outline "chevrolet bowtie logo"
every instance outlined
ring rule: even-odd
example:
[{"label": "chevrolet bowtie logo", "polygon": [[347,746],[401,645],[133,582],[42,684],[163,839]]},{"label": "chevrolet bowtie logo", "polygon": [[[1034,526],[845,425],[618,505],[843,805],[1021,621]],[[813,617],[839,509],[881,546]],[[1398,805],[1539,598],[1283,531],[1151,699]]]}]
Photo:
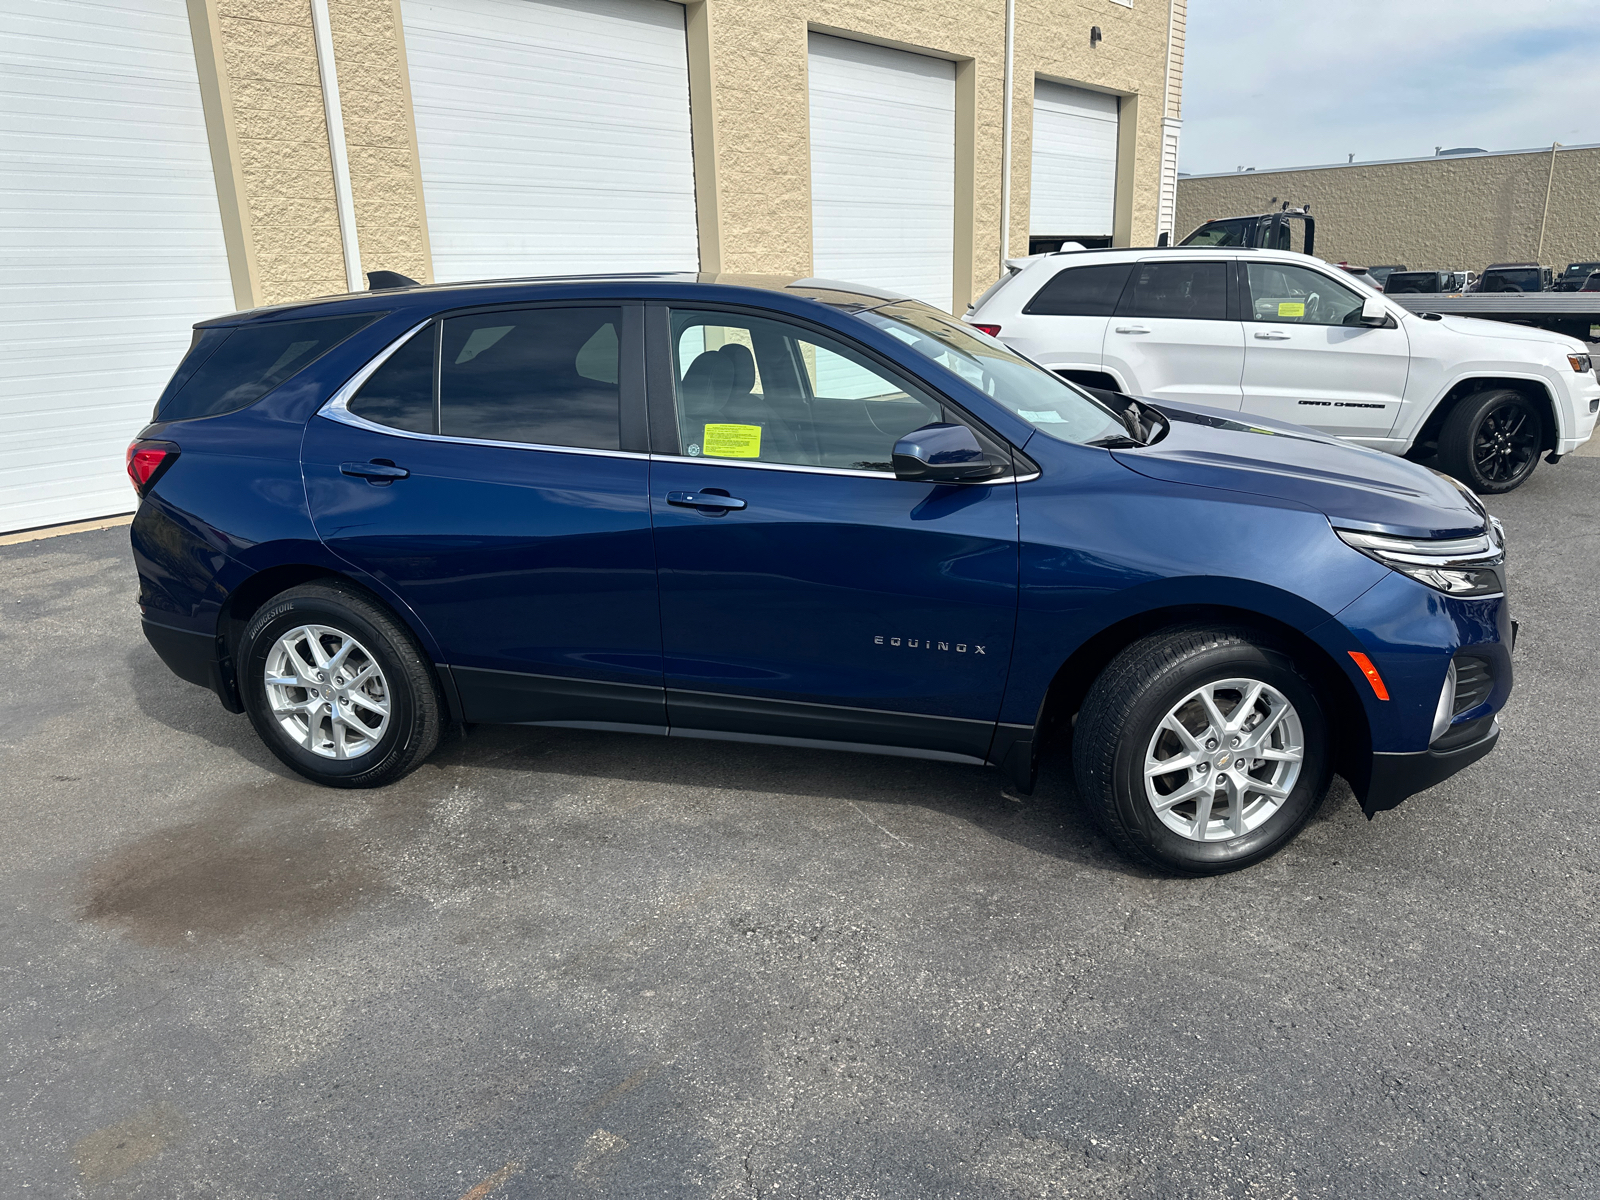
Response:
[{"label": "chevrolet bowtie logo", "polygon": [[986,655],[985,645],[958,643],[921,638],[886,637],[885,635],[875,635],[873,640],[875,645],[886,645],[895,647],[914,648],[961,653],[972,653],[978,655]]}]

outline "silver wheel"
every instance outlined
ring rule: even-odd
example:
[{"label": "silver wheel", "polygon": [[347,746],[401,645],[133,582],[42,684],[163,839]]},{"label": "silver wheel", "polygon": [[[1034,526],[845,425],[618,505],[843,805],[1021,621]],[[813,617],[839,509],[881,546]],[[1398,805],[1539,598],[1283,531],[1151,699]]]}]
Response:
[{"label": "silver wheel", "polygon": [[352,760],[371,751],[382,738],[390,722],[390,690],[377,661],[357,640],[336,629],[319,625],[304,625],[285,632],[272,646],[265,663],[265,687],[269,708],[282,731],[292,742],[321,757]]},{"label": "silver wheel", "polygon": [[1303,728],[1294,707],[1280,691],[1258,680],[1235,678],[1208,683],[1192,692],[1171,709],[1158,725],[1147,747],[1143,769],[1145,794],[1153,810],[1168,828],[1189,840],[1204,841],[1238,837],[1264,824],[1285,804],[1299,777],[1305,749]]}]

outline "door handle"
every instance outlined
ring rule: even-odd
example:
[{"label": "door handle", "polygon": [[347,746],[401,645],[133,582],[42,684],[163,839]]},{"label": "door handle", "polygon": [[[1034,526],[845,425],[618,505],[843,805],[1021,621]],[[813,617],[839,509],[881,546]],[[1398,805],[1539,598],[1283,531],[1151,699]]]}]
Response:
[{"label": "door handle", "polygon": [[1137,325],[1115,326],[1115,332],[1125,334],[1146,334],[1151,331],[1146,327]]},{"label": "door handle", "polygon": [[1291,340],[1291,335],[1275,330],[1268,331],[1259,331],[1254,333],[1254,338],[1262,340]]},{"label": "door handle", "polygon": [[668,505],[697,508],[718,508],[732,510],[741,510],[747,507],[744,500],[714,493],[679,491],[674,491],[667,494]]},{"label": "door handle", "polygon": [[397,479],[403,479],[409,476],[408,470],[387,462],[374,461],[372,462],[345,462],[340,466],[341,473],[347,476],[367,479],[371,481],[391,482]]}]

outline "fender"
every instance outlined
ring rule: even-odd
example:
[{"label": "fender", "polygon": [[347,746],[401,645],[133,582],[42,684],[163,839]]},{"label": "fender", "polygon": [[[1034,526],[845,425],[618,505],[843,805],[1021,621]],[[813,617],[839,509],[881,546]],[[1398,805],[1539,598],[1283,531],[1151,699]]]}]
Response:
[{"label": "fender", "polygon": [[1568,436],[1569,421],[1565,405],[1558,398],[1561,392],[1553,371],[1546,372],[1520,362],[1514,367],[1507,365],[1474,364],[1456,370],[1444,385],[1435,389],[1431,399],[1425,406],[1403,403],[1395,426],[1386,441],[1397,446],[1401,453],[1411,450],[1418,436],[1447,397],[1463,384],[1476,380],[1515,380],[1537,384],[1545,394],[1557,422],[1556,439]]}]

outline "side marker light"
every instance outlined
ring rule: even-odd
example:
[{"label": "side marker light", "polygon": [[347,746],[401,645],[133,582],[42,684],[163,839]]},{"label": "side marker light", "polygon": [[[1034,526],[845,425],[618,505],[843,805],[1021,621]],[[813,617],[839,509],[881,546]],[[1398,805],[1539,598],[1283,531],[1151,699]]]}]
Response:
[{"label": "side marker light", "polygon": [[1349,655],[1370,684],[1377,698],[1381,701],[1388,701],[1390,697],[1386,687],[1378,671],[1366,654],[1350,651]]}]

